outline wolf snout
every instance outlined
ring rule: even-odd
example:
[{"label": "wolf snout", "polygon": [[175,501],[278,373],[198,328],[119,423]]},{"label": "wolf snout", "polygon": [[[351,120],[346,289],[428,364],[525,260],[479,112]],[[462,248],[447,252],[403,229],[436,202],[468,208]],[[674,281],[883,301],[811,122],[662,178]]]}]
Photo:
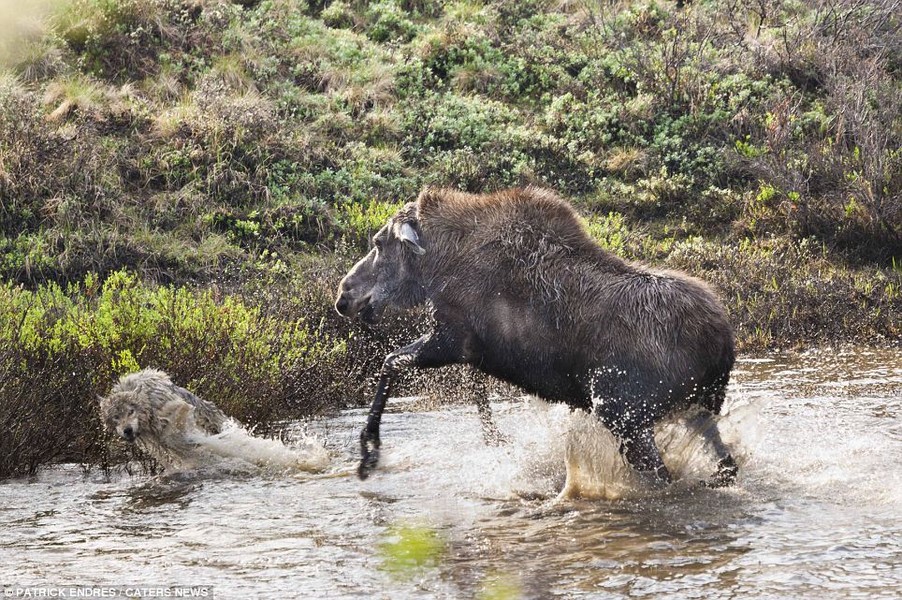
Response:
[{"label": "wolf snout", "polygon": [[126,426],[122,431],[122,437],[128,441],[134,441],[135,435],[134,429],[130,426]]}]

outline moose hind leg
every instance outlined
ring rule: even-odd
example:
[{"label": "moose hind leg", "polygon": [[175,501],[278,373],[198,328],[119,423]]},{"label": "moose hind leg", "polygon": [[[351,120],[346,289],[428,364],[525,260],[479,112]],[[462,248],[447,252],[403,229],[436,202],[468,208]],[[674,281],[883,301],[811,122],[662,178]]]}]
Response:
[{"label": "moose hind leg", "polygon": [[727,487],[734,483],[738,474],[738,466],[729,449],[721,437],[718,426],[710,412],[702,410],[688,421],[688,425],[698,433],[713,450],[718,460],[715,472],[711,479],[704,483],[709,487]]},{"label": "moose hind leg", "polygon": [[630,465],[644,477],[651,476],[656,483],[672,483],[672,478],[662,459],[654,439],[654,434],[652,426],[637,430],[628,436],[621,437],[621,446],[620,450]]},{"label": "moose hind leg", "polygon": [[486,383],[482,375],[474,368],[471,371],[472,389],[481,426],[484,442],[489,446],[498,446],[507,442],[507,440],[498,427],[493,415],[488,396],[488,392]]},{"label": "moose hind leg", "polygon": [[596,404],[596,415],[620,442],[620,452],[633,469],[640,473],[644,479],[651,479],[658,483],[672,483],[672,477],[664,463],[654,439],[654,432],[652,423],[630,418],[625,408],[626,402],[607,399],[623,397],[622,393],[603,396],[602,400]]}]

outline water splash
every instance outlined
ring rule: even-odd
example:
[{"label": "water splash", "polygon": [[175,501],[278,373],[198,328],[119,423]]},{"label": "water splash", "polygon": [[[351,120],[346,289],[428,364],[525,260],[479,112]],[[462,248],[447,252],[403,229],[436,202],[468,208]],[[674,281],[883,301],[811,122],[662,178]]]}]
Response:
[{"label": "water splash", "polygon": [[[407,491],[448,485],[461,493],[482,498],[565,501],[575,499],[617,500],[662,493],[660,489],[641,479],[620,454],[618,441],[594,415],[572,410],[562,404],[550,404],[533,397],[519,402],[494,403],[493,407],[499,427],[507,441],[498,447],[484,444],[474,409],[459,407],[418,414],[416,428],[410,428],[411,414],[391,415],[384,424],[383,460],[371,486],[389,486],[388,479]],[[726,416],[702,425],[692,418],[696,413],[688,412],[660,423],[656,430],[656,439],[666,464],[677,482],[665,489],[666,494],[698,486],[712,476],[716,469],[716,457],[702,434],[705,426],[718,426],[723,439],[741,466],[748,452],[745,439],[756,440],[757,417],[755,411],[744,405],[737,406]],[[454,432],[453,452],[446,442],[448,430]]]},{"label": "water splash", "polygon": [[[549,475],[560,471],[549,465],[556,463],[563,466],[565,478],[556,500],[583,499],[617,500],[660,493],[661,488],[643,478],[629,466],[619,451],[619,441],[594,415],[578,411],[562,411],[561,407],[547,406],[543,409],[546,414],[543,425],[548,429],[544,451],[523,447],[524,454],[519,463],[525,474],[534,475],[542,470]],[[756,413],[741,405],[724,417],[700,422],[696,419],[697,411],[691,410],[662,421],[655,427],[655,438],[665,464],[676,481],[667,491],[672,492],[697,486],[707,481],[715,472],[717,459],[704,434],[707,427],[718,427],[724,440],[737,460],[743,464],[747,453],[744,437],[755,438]],[[537,401],[533,404],[537,408],[544,404]]]},{"label": "water splash", "polygon": [[232,472],[282,474],[320,472],[328,468],[330,461],[329,452],[318,438],[304,435],[289,446],[278,440],[256,437],[236,421],[228,421],[220,434],[207,435],[196,429],[186,435],[192,446],[192,452],[180,457],[167,466],[167,473],[197,470],[220,470]]},{"label": "water splash", "polygon": [[594,416],[585,414],[574,414],[570,420],[570,429],[565,436],[566,442],[565,448],[566,480],[558,500],[581,498],[619,499],[634,494],[640,487],[640,482],[618,451],[619,444],[612,434]]},{"label": "water splash", "polygon": [[[383,421],[383,464],[363,483],[354,476],[366,408],[304,424],[328,444],[333,463],[324,475],[257,475],[233,476],[228,472],[151,479],[83,472],[79,465],[59,465],[30,478],[0,482],[4,536],[0,537],[0,581],[103,584],[155,581],[183,584],[216,581],[217,595],[241,597],[305,595],[349,600],[372,596],[405,599],[601,597],[724,598],[731,597],[896,599],[902,582],[902,481],[898,467],[902,462],[902,352],[794,355],[740,361],[719,429],[741,466],[734,488],[681,490],[681,481],[647,498],[615,502],[556,499],[565,482],[568,443],[610,488],[621,474],[622,460],[609,434],[586,415],[572,414],[563,406],[530,401],[495,401],[492,406],[508,445],[485,446],[475,408],[467,404],[415,409],[393,399]],[[679,465],[696,440],[677,419],[658,432],[668,466],[690,480],[693,469],[706,476],[709,457]],[[394,549],[417,565],[412,578],[397,578],[385,565],[382,547],[414,538]],[[430,543],[397,530],[398,524],[432,527],[443,551],[433,553]],[[585,449],[590,440],[600,448],[595,454]],[[596,460],[612,462],[607,473]]]}]

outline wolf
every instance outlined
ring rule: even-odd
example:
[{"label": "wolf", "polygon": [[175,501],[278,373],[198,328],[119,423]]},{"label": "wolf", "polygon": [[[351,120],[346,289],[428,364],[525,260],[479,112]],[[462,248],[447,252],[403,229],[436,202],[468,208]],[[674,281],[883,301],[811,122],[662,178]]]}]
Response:
[{"label": "wolf", "polygon": [[122,377],[106,397],[99,397],[100,412],[106,428],[128,442],[136,444],[164,465],[187,459],[197,445],[195,441],[197,435],[213,435],[221,433],[229,418],[215,405],[174,384],[165,372],[148,368]]}]

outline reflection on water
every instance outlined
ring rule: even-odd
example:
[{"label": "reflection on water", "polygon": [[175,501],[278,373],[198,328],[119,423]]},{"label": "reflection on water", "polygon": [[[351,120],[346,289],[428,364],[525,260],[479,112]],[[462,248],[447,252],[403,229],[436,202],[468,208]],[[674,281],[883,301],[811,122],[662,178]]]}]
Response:
[{"label": "reflection on water", "polygon": [[153,508],[170,506],[174,509],[185,509],[192,500],[192,493],[197,489],[198,485],[192,481],[169,478],[155,480],[141,484],[127,490],[125,494],[126,502],[122,509],[141,513]]},{"label": "reflection on water", "polygon": [[[617,501],[559,498],[569,449],[595,447],[612,479],[623,476],[603,432],[590,440],[592,425],[560,407],[527,401],[497,402],[499,424],[512,443],[496,449],[484,446],[474,408],[464,406],[414,414],[396,402],[383,421],[384,462],[366,483],[353,478],[358,433],[366,413],[356,410],[314,425],[333,451],[333,468],[324,474],[189,474],[161,479],[83,477],[78,467],[61,467],[31,479],[0,483],[0,583],[14,584],[95,585],[213,585],[222,597],[258,596],[375,598],[720,597],[896,598],[902,582],[902,399],[902,352],[857,350],[838,353],[830,351],[739,361],[721,428],[742,460],[739,485],[722,491],[686,484],[708,464],[677,421],[657,433],[684,482],[660,493],[629,494]],[[410,573],[392,567],[391,560],[411,563]]]}]

